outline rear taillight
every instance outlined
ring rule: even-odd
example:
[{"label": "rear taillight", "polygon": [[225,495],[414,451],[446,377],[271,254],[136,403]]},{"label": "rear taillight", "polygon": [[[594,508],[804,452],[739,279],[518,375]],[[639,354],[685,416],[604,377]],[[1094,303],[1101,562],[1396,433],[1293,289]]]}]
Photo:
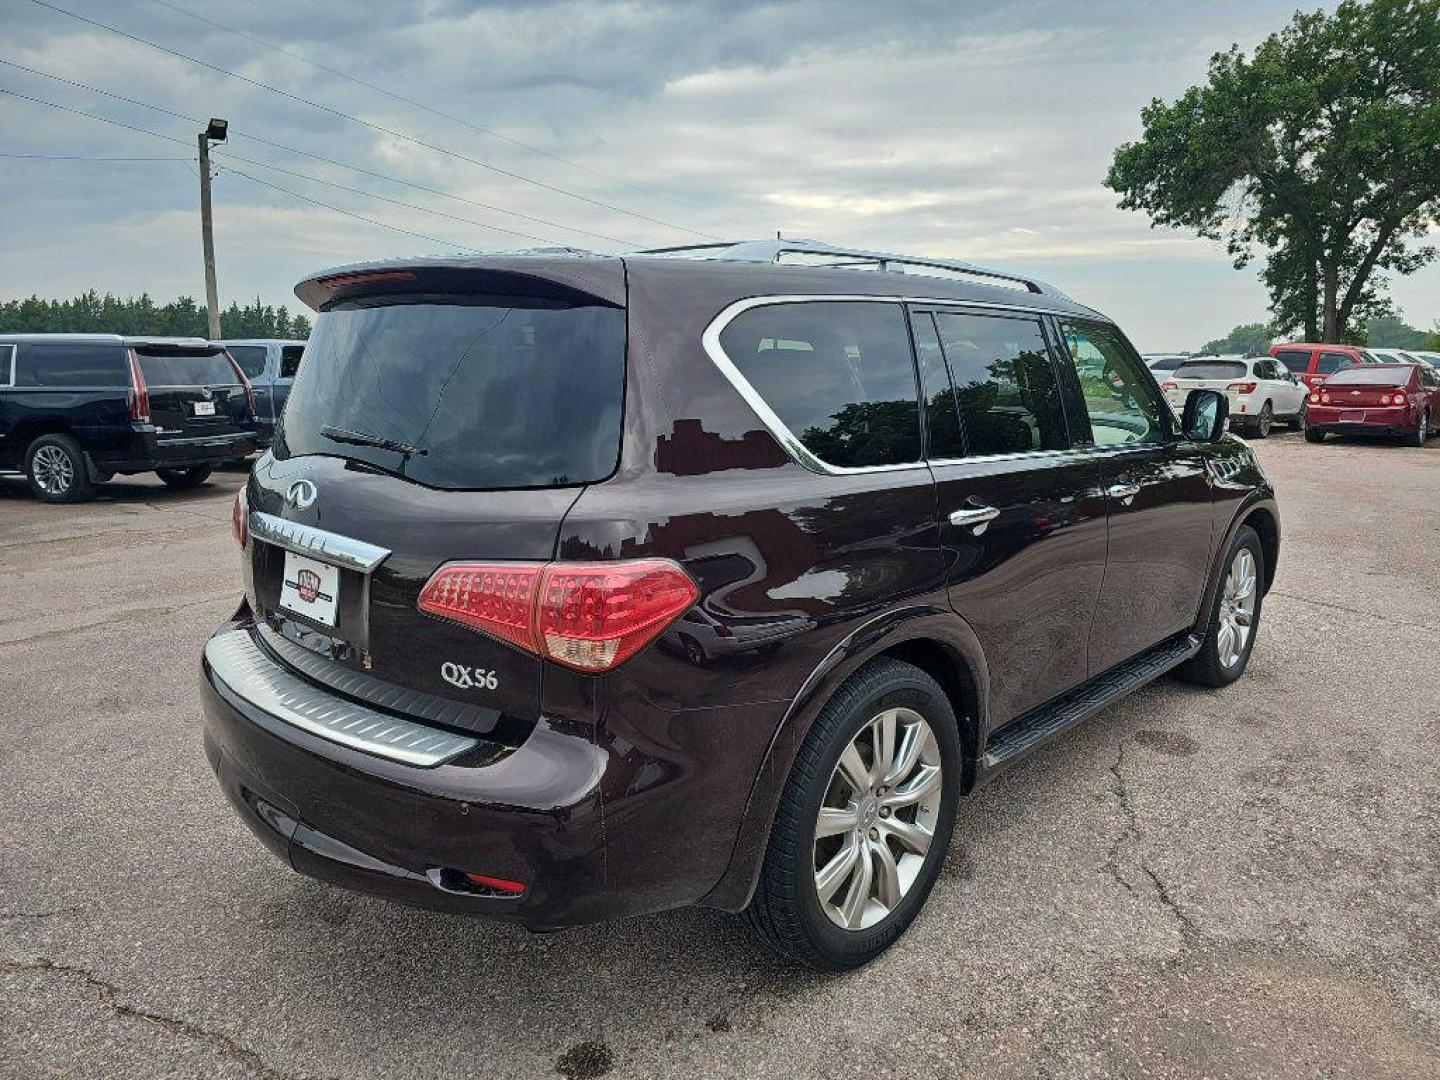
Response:
[{"label": "rear taillight", "polygon": [[1392,398],[1393,404],[1399,406],[1408,404],[1408,398],[1406,394],[1402,393],[1395,393]]},{"label": "rear taillight", "polygon": [[242,486],[237,492],[232,509],[232,533],[238,545],[243,549],[248,541],[248,503],[245,486]]},{"label": "rear taillight", "polygon": [[1254,393],[1257,387],[1257,383],[1252,381],[1247,382],[1233,382],[1228,384],[1226,388],[1227,392],[1235,392],[1244,395]]},{"label": "rear taillight", "polygon": [[150,408],[147,387],[134,350],[128,352],[131,387],[127,395],[130,419],[134,422],[143,423],[150,423]]},{"label": "rear taillight", "polygon": [[241,384],[246,398],[248,415],[252,419],[257,416],[253,389],[248,378],[232,355],[226,350],[225,355]]},{"label": "rear taillight", "polygon": [[1172,380],[1166,380],[1161,385],[1162,391],[1170,391],[1178,389],[1178,384]]},{"label": "rear taillight", "polygon": [[1331,403],[1331,396],[1327,393],[1322,393],[1321,398],[1322,403],[1327,404]]},{"label": "rear taillight", "polygon": [[1320,403],[1322,399],[1320,394],[1317,392],[1311,392],[1308,397],[1309,403]]},{"label": "rear taillight", "polygon": [[441,567],[422,588],[417,607],[424,612],[466,625],[558,663],[581,671],[596,672],[612,669],[647,646],[699,598],[695,583],[677,564],[663,559],[641,559],[602,563],[454,563]]}]

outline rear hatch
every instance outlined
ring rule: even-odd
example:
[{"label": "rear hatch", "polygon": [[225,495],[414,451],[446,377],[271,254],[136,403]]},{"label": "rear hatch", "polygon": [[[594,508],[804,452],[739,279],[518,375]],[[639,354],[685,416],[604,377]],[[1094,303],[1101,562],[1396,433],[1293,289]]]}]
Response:
[{"label": "rear hatch", "polygon": [[220,345],[165,343],[156,342],[135,344],[133,351],[149,397],[150,416],[159,436],[198,437],[230,434],[250,429],[250,403],[238,369]]},{"label": "rear hatch", "polygon": [[1190,392],[1197,389],[1211,390],[1225,393],[1232,384],[1247,382],[1249,374],[1248,364],[1240,360],[1207,360],[1203,361],[1188,361],[1178,366],[1162,383],[1162,387],[1171,406],[1178,411],[1182,410]]},{"label": "rear hatch", "polygon": [[416,605],[426,581],[446,562],[552,560],[560,524],[585,484],[604,479],[614,471],[620,452],[626,340],[623,282],[617,262],[613,287],[598,294],[561,282],[496,272],[436,275],[418,271],[347,285],[318,317],[270,454],[259,462],[249,490],[252,531],[250,596],[272,655],[308,676],[383,708],[469,730],[489,732],[506,723],[531,724],[539,711],[541,662],[534,654],[470,628],[421,612]]}]

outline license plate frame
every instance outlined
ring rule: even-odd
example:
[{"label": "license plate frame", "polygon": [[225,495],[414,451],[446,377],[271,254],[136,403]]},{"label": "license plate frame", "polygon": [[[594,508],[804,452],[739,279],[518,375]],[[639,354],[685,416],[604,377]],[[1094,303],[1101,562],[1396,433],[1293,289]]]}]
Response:
[{"label": "license plate frame", "polygon": [[194,415],[198,417],[212,417],[216,415],[216,407],[214,401],[198,401],[193,403]]},{"label": "license plate frame", "polygon": [[1365,423],[1365,410],[1345,410],[1340,413],[1339,418],[1339,422],[1344,423]]},{"label": "license plate frame", "polygon": [[337,628],[340,602],[340,568],[285,549],[278,606],[288,613],[300,616],[317,625],[332,629]]}]

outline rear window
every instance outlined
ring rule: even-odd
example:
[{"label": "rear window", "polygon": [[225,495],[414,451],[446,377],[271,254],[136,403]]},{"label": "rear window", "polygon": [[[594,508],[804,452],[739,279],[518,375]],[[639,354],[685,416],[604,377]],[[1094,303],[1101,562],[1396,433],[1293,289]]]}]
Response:
[{"label": "rear window", "polygon": [[130,381],[125,350],[121,345],[45,344],[21,344],[15,362],[15,385],[21,387],[49,387],[64,388],[95,387],[112,388],[130,385]]},{"label": "rear window", "polygon": [[1230,362],[1222,361],[1189,361],[1178,366],[1174,372],[1174,377],[1180,379],[1231,379],[1242,378],[1248,374],[1247,364],[1237,361]]},{"label": "rear window", "polygon": [[1274,355],[1287,369],[1294,373],[1303,374],[1308,372],[1310,356],[1310,350],[1280,350]]},{"label": "rear window", "polygon": [[318,316],[275,440],[276,457],[322,454],[361,461],[435,488],[488,489],[568,486],[601,480],[615,470],[620,448],[625,362],[625,311],[614,307],[506,297],[430,295],[411,297],[386,296],[382,299],[345,301]]},{"label": "rear window", "polygon": [[1349,368],[1338,372],[1327,380],[1327,385],[1403,385],[1409,382],[1412,369],[1395,365],[1374,365]]},{"label": "rear window", "polygon": [[252,380],[259,378],[264,372],[266,364],[267,350],[265,346],[237,346],[227,346],[229,352],[246,376]]},{"label": "rear window", "polygon": [[237,381],[235,370],[224,353],[184,352],[143,352],[137,350],[137,357],[147,387],[235,385]]}]

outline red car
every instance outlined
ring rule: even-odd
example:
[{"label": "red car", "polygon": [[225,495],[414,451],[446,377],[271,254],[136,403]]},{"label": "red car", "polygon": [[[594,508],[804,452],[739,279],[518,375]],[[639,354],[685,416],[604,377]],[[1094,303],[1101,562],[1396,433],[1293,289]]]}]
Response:
[{"label": "red car", "polygon": [[1269,352],[1306,385],[1312,387],[1321,385],[1329,375],[1346,367],[1373,364],[1375,360],[1362,349],[1349,345],[1306,343],[1282,343],[1271,346]]},{"label": "red car", "polygon": [[1397,365],[1369,365],[1344,369],[1328,377],[1321,386],[1311,390],[1307,402],[1305,436],[1309,442],[1322,442],[1327,432],[1399,435],[1409,446],[1422,446],[1431,434],[1440,433],[1440,372],[1425,365]]}]

